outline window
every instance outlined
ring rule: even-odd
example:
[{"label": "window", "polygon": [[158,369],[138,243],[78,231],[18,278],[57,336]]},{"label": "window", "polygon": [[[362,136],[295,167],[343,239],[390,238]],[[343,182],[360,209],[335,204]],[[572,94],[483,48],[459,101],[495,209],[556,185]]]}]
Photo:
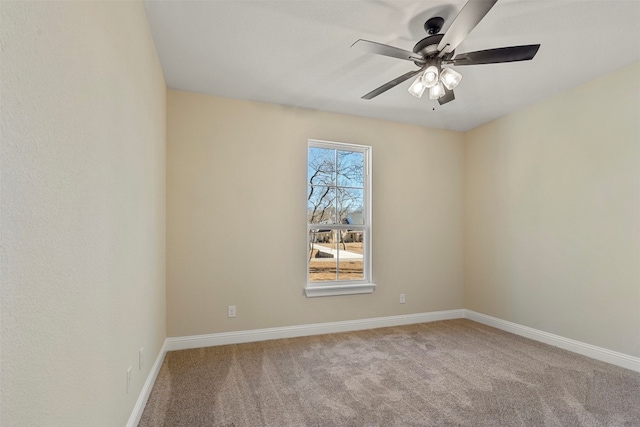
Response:
[{"label": "window", "polygon": [[375,287],[371,282],[371,203],[370,190],[371,184],[370,164],[371,148],[366,146],[310,140],[308,144],[307,177],[307,284],[305,291],[307,297],[363,293],[372,293]]}]

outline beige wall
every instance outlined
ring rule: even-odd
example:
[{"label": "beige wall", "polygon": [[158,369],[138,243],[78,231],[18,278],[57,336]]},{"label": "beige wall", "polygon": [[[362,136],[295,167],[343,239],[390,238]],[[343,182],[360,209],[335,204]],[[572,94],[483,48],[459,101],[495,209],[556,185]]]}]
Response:
[{"label": "beige wall", "polygon": [[[169,336],[178,336],[364,318],[462,308],[463,299],[462,252],[462,169],[463,151],[461,134],[395,123],[275,105],[226,99],[170,90],[168,94],[167,152],[167,327]],[[368,145],[372,145],[373,195],[373,278],[378,287],[373,294],[350,296],[307,298],[302,294],[306,279],[306,159],[308,138]],[[237,305],[237,319],[227,319],[227,305]],[[406,293],[408,303],[399,305],[399,293]]]},{"label": "beige wall", "polygon": [[[464,134],[349,116],[166,90],[141,3],[77,2],[36,3],[2,1],[0,7],[2,118],[1,176],[0,425],[99,426],[124,425],[166,335],[177,336],[466,308],[635,356],[640,354],[640,63]],[[373,145],[373,275],[378,287],[374,294],[309,299],[303,296],[306,257],[305,224],[306,142],[308,138]],[[137,369],[137,350],[145,347],[146,367]],[[125,393],[125,370],[133,366],[132,388]],[[238,318],[226,319],[226,306],[237,305]],[[407,305],[398,304],[399,293],[407,294]],[[165,302],[165,231],[167,242]]]},{"label": "beige wall", "polygon": [[465,308],[559,335],[635,356],[640,356],[640,63],[630,66],[561,95],[473,130],[465,135],[466,204],[465,267]]},{"label": "beige wall", "polygon": [[[165,337],[165,166],[166,88],[141,2],[15,2],[1,1],[1,87],[2,93],[1,168],[2,295],[1,306],[1,426],[124,426]],[[128,366],[133,366],[132,390],[126,395],[125,373]],[[138,348],[145,347],[146,363],[142,371],[137,370]]]}]

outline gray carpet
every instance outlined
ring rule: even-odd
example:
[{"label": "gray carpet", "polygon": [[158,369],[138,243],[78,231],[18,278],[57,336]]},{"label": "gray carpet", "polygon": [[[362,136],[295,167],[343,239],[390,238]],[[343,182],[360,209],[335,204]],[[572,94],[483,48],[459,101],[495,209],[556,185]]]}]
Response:
[{"label": "gray carpet", "polygon": [[621,426],[640,426],[640,374],[466,320],[462,319],[364,331],[169,352],[162,366],[139,426],[235,426]]}]

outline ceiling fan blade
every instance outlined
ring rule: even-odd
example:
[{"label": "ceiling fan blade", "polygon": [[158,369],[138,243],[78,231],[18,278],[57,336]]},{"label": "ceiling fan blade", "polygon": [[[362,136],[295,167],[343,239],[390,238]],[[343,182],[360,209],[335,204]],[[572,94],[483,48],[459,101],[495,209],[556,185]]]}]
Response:
[{"label": "ceiling fan blade", "polygon": [[455,98],[453,90],[450,90],[445,87],[445,93],[442,97],[438,98],[439,105],[443,105],[454,100]]},{"label": "ceiling fan blade", "polygon": [[379,43],[360,39],[355,42],[351,46],[367,52],[406,60],[418,62],[422,63],[426,62],[423,57],[410,51]]},{"label": "ceiling fan blade", "polygon": [[532,60],[540,47],[539,43],[534,45],[529,45],[505,47],[472,52],[464,53],[458,55],[448,62],[454,65],[465,65],[486,64],[510,62]]},{"label": "ceiling fan blade", "polygon": [[457,47],[485,16],[498,0],[469,0],[463,7],[454,20],[438,45],[438,51],[440,51],[442,56],[453,51]]},{"label": "ceiling fan blade", "polygon": [[360,98],[364,99],[369,100],[385,92],[401,83],[423,71],[422,67],[421,69],[409,72],[398,77],[373,90]]}]

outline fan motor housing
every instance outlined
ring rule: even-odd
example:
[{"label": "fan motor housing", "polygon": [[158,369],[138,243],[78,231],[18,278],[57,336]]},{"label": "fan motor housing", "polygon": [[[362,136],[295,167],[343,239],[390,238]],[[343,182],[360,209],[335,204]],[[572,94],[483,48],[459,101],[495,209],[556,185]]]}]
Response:
[{"label": "fan motor housing", "polygon": [[[419,54],[425,58],[434,57],[438,52],[437,48],[444,34],[437,34],[435,35],[429,36],[419,41],[413,48],[413,52]],[[415,62],[419,66],[423,65],[421,63]]]}]

